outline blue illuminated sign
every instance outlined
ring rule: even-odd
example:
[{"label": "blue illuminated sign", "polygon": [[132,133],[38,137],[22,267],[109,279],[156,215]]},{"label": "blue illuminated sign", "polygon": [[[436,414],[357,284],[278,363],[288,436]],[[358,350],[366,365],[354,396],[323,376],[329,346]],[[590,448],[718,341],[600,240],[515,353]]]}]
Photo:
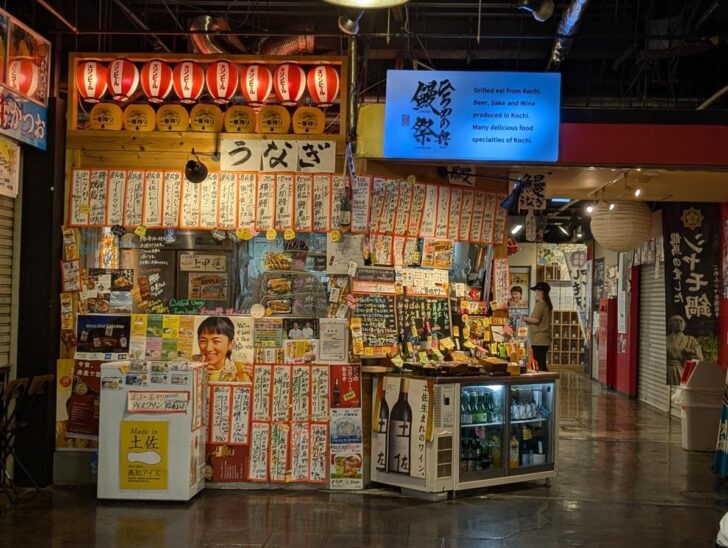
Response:
[{"label": "blue illuminated sign", "polygon": [[555,162],[558,158],[560,111],[560,73],[470,72],[442,71],[406,71],[390,70],[387,74],[384,138],[384,158],[400,159],[547,162]]},{"label": "blue illuminated sign", "polygon": [[46,150],[47,128],[47,109],[7,88],[0,86],[0,133],[18,141],[33,146],[42,150]]}]

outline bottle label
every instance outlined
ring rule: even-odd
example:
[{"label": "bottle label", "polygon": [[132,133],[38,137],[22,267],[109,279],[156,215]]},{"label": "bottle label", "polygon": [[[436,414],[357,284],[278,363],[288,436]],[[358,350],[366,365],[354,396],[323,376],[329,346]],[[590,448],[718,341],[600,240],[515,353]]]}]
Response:
[{"label": "bottle label", "polygon": [[398,473],[409,474],[410,470],[410,449],[411,423],[402,421],[390,420],[389,425],[389,437],[388,471]]},{"label": "bottle label", "polygon": [[377,430],[374,434],[373,444],[374,446],[374,453],[376,460],[376,469],[383,472],[386,471],[387,459],[386,460],[387,438],[387,420],[380,417]]}]

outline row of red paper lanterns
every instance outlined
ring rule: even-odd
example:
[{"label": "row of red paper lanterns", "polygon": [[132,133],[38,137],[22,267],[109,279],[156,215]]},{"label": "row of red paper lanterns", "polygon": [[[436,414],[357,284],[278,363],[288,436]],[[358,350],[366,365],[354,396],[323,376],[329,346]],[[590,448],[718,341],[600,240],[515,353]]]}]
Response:
[{"label": "row of red paper lanterns", "polygon": [[295,63],[282,63],[272,72],[266,65],[255,63],[239,67],[228,61],[223,60],[212,62],[205,70],[200,63],[190,60],[177,63],[173,68],[163,60],[150,60],[139,70],[135,64],[125,59],[117,59],[107,66],[97,61],[87,61],[78,63],[75,76],[77,89],[84,100],[91,103],[99,102],[109,89],[114,100],[122,102],[129,100],[140,84],[148,100],[153,103],[162,103],[173,89],[181,102],[191,104],[197,101],[206,87],[213,101],[220,104],[226,104],[233,98],[239,86],[246,101],[253,106],[260,106],[269,98],[273,89],[279,101],[286,106],[295,106],[302,97],[306,86],[314,103],[323,107],[330,106],[339,94],[340,80],[337,70],[331,65],[322,64],[311,68],[307,74],[301,66]]}]

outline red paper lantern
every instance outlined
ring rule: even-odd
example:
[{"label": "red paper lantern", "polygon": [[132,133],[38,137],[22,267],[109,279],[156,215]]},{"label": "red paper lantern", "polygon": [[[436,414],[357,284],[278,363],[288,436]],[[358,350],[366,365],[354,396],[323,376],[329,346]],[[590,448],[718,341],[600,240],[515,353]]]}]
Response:
[{"label": "red paper lantern", "polygon": [[182,103],[195,103],[203,91],[205,82],[205,73],[201,65],[193,61],[183,61],[175,66],[173,73],[173,84],[175,92]]},{"label": "red paper lantern", "polygon": [[162,103],[169,94],[172,88],[172,70],[166,62],[159,60],[152,60],[144,65],[141,70],[141,82],[142,88],[149,101],[153,103]]},{"label": "red paper lantern", "polygon": [[237,67],[228,61],[216,61],[208,66],[206,73],[207,86],[210,94],[215,103],[224,104],[228,103],[235,93],[237,89],[239,77],[239,72]]},{"label": "red paper lantern", "polygon": [[306,76],[304,71],[299,65],[291,63],[284,63],[277,67],[274,74],[274,85],[277,97],[284,106],[295,106],[302,96],[305,88],[305,84]]},{"label": "red paper lantern", "polygon": [[78,63],[76,70],[76,82],[77,88],[82,98],[86,101],[92,103],[97,103],[107,91],[107,68],[99,62],[93,61]]},{"label": "red paper lantern", "polygon": [[109,64],[107,71],[108,86],[112,94],[112,98],[116,101],[124,102],[129,100],[136,90],[139,83],[139,71],[135,64],[125,59],[118,59]]},{"label": "red paper lantern", "polygon": [[248,103],[252,106],[258,106],[263,104],[271,94],[273,79],[271,72],[265,65],[256,64],[245,66],[241,72],[241,80],[240,84],[243,95]]},{"label": "red paper lantern", "polygon": [[309,71],[307,77],[307,86],[312,100],[318,105],[322,107],[327,107],[332,105],[339,92],[340,80],[337,70],[332,65],[319,65]]}]

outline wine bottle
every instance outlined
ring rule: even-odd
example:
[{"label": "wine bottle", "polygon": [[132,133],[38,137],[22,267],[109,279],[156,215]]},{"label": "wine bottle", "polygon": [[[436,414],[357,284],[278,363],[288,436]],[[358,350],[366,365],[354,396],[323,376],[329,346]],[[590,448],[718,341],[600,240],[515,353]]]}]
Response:
[{"label": "wine bottle", "polygon": [[351,209],[350,188],[347,184],[347,186],[344,190],[343,195],[341,199],[339,217],[339,222],[341,231],[349,231],[351,224]]},{"label": "wine bottle", "polygon": [[333,398],[332,407],[336,408],[340,407],[341,403],[340,399],[341,395],[340,382],[336,377],[335,382],[333,389]]},{"label": "wine bottle", "polygon": [[376,469],[382,472],[386,472],[387,466],[387,440],[389,417],[389,408],[383,393],[379,409],[377,428],[374,434],[373,444],[375,448],[376,462]]},{"label": "wine bottle", "polygon": [[472,424],[473,422],[473,418],[469,408],[469,397],[468,393],[463,391],[461,394],[461,406],[460,404],[461,412],[461,425]]},{"label": "wine bottle", "polygon": [[400,473],[409,475],[410,471],[410,449],[412,414],[411,408],[408,402],[408,391],[409,379],[402,378],[400,386],[400,392],[398,400],[393,407],[389,418],[388,431],[388,451],[387,456],[388,468],[388,472]]}]

